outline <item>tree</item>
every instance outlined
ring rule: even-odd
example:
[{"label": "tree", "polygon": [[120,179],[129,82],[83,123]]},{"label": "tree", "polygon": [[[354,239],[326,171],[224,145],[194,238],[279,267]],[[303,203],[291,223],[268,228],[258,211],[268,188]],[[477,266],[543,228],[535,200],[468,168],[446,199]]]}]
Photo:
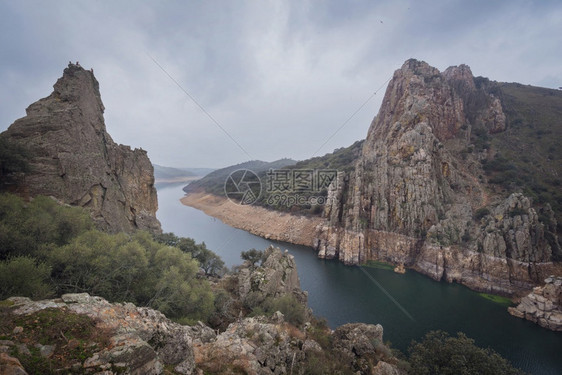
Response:
[{"label": "tree", "polygon": [[520,370],[516,369],[505,359],[491,349],[485,349],[477,347],[472,339],[459,332],[455,338],[442,331],[431,331],[426,334],[421,342],[413,341],[409,348],[411,369],[410,374],[419,375],[439,374],[448,375],[460,374],[473,375],[519,375],[523,374]]},{"label": "tree", "polygon": [[195,258],[199,263],[201,268],[204,270],[207,275],[220,276],[223,272],[224,268],[224,262],[218,255],[211,251],[205,248],[203,242],[203,246]]},{"label": "tree", "polygon": [[260,262],[260,266],[263,261],[264,261],[265,253],[264,251],[252,248],[251,250],[241,252],[241,258],[246,261],[249,261],[251,264],[253,268],[257,262]]},{"label": "tree", "polygon": [[156,234],[154,238],[157,242],[178,248],[184,252],[189,254],[198,261],[200,266],[205,272],[208,275],[220,276],[224,268],[224,263],[220,257],[215,253],[207,248],[204,242],[198,244],[191,238],[179,237],[171,233],[164,233],[160,234]]}]

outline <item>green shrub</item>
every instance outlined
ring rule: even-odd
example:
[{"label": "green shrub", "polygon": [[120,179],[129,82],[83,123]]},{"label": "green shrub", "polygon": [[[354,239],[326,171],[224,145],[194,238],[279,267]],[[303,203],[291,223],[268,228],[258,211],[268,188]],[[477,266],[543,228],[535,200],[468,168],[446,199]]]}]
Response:
[{"label": "green shrub", "polygon": [[468,338],[464,333],[458,333],[456,338],[449,336],[446,332],[440,331],[431,331],[425,335],[421,342],[413,341],[409,348],[409,360],[411,367],[410,374],[416,375],[439,374],[487,374],[492,375],[515,374],[523,374],[520,370],[515,369],[507,360],[491,349],[483,349],[476,346],[473,339]]},{"label": "green shrub", "polygon": [[53,295],[53,289],[49,281],[51,271],[49,266],[44,263],[38,263],[35,259],[27,257],[16,257],[0,262],[0,301],[11,296],[23,296],[35,299],[47,298]]},{"label": "green shrub", "polygon": [[270,306],[267,309],[274,312],[279,311],[283,313],[285,317],[285,320],[296,326],[301,326],[305,323],[306,315],[305,311],[306,307],[303,304],[296,300],[296,298],[288,294],[281,297],[273,299]]}]

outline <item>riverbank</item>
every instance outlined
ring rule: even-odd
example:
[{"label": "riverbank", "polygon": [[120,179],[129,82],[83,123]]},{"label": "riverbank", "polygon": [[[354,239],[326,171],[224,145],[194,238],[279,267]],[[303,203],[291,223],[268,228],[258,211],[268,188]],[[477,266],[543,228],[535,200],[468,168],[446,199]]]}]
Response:
[{"label": "riverbank", "polygon": [[324,221],[320,218],[293,215],[286,213],[282,213],[273,211],[257,206],[243,205],[235,204],[226,198],[204,193],[191,193],[180,199],[182,204],[195,208],[202,211],[206,214],[216,218],[228,225],[248,232],[266,239],[287,242],[295,244],[313,247],[315,238],[316,228]]},{"label": "riverbank", "polygon": [[[202,192],[187,194],[181,201],[185,205],[198,209],[208,215],[219,219],[226,224],[266,239],[281,241],[311,247],[318,251],[317,257],[325,259],[337,259],[348,265],[364,263],[368,261],[380,261],[412,269],[437,281],[456,282],[476,291],[511,297],[518,299],[526,295],[547,276],[562,274],[562,265],[551,263],[535,263],[531,264],[480,253],[453,246],[445,247],[423,242],[418,239],[391,232],[372,230],[365,234],[328,227],[323,218],[292,215],[270,210],[257,206],[235,204],[226,198]],[[366,258],[360,259],[359,255],[360,249]],[[529,267],[534,271],[529,274]]]}]

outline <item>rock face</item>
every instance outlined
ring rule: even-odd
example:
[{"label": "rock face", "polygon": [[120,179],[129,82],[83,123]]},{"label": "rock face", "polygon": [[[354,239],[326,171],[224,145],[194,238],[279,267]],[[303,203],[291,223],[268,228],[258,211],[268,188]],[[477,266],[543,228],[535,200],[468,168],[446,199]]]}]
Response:
[{"label": "rock face", "polygon": [[538,214],[524,195],[514,193],[506,199],[490,195],[485,185],[477,176],[483,175],[478,153],[468,152],[471,132],[476,130],[491,133],[505,131],[506,119],[500,100],[477,85],[468,66],[451,67],[442,73],[424,62],[409,59],[394,75],[388,86],[380,111],[371,125],[362,152],[351,175],[341,174],[328,193],[328,203],[324,212],[326,224],[318,226],[315,245],[321,258],[336,258],[348,264],[357,264],[370,260],[380,260],[396,264],[404,264],[438,280],[457,281],[478,290],[508,294],[528,290],[552,270],[552,249],[545,237],[545,225],[538,220]]},{"label": "rock face", "polygon": [[41,195],[52,196],[65,203],[84,207],[89,209],[94,219],[101,228],[114,232],[141,229],[152,231],[160,231],[160,224],[154,215],[157,209],[157,197],[154,185],[153,167],[144,150],[116,144],[106,131],[103,115],[104,109],[99,90],[99,84],[92,72],[70,63],[56,83],[52,94],[30,105],[26,110],[27,116],[14,122],[1,136],[24,147],[30,154],[31,171],[25,175],[22,185],[17,188],[21,194],[29,196]]},{"label": "rock face", "polygon": [[530,294],[522,298],[520,304],[515,308],[511,307],[507,309],[511,315],[529,320],[553,331],[562,331],[562,277],[557,277],[553,275],[545,279],[545,285],[541,287],[535,287]]}]

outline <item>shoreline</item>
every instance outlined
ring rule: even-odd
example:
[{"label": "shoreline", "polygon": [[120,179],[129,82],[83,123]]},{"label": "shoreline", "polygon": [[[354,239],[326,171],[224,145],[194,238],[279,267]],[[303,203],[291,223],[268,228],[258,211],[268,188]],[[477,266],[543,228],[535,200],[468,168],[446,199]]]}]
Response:
[{"label": "shoreline", "polygon": [[[428,245],[423,246],[413,259],[410,253],[412,239],[390,232],[373,231],[371,243],[378,243],[378,250],[362,261],[384,262],[396,266],[402,264],[404,269],[410,269],[438,281],[455,282],[466,286],[475,291],[501,296],[507,296],[515,301],[528,293],[541,282],[532,281],[525,272],[529,264],[509,259],[498,258],[467,251],[460,251],[451,247],[444,248]],[[321,243],[327,239],[333,240],[335,235],[325,228],[326,222],[324,218],[300,216],[268,210],[259,206],[235,204],[226,198],[203,192],[193,192],[180,199],[182,204],[198,209],[232,227],[246,231],[262,238],[311,247],[316,251],[319,258],[336,259],[346,264],[358,264],[343,256],[334,244]],[[544,276],[562,273],[562,267],[549,263],[535,264],[535,271]],[[357,233],[347,233],[351,243],[358,243]],[[514,284],[510,282],[509,272],[520,277]],[[469,264],[480,264],[482,268],[474,269],[465,267]]]},{"label": "shoreline", "polygon": [[287,242],[294,244],[313,247],[317,226],[323,223],[323,219],[277,212],[266,209],[262,207],[249,205],[237,205],[226,198],[199,192],[186,194],[180,201],[184,205],[198,209],[232,227],[243,230],[266,239]]}]

